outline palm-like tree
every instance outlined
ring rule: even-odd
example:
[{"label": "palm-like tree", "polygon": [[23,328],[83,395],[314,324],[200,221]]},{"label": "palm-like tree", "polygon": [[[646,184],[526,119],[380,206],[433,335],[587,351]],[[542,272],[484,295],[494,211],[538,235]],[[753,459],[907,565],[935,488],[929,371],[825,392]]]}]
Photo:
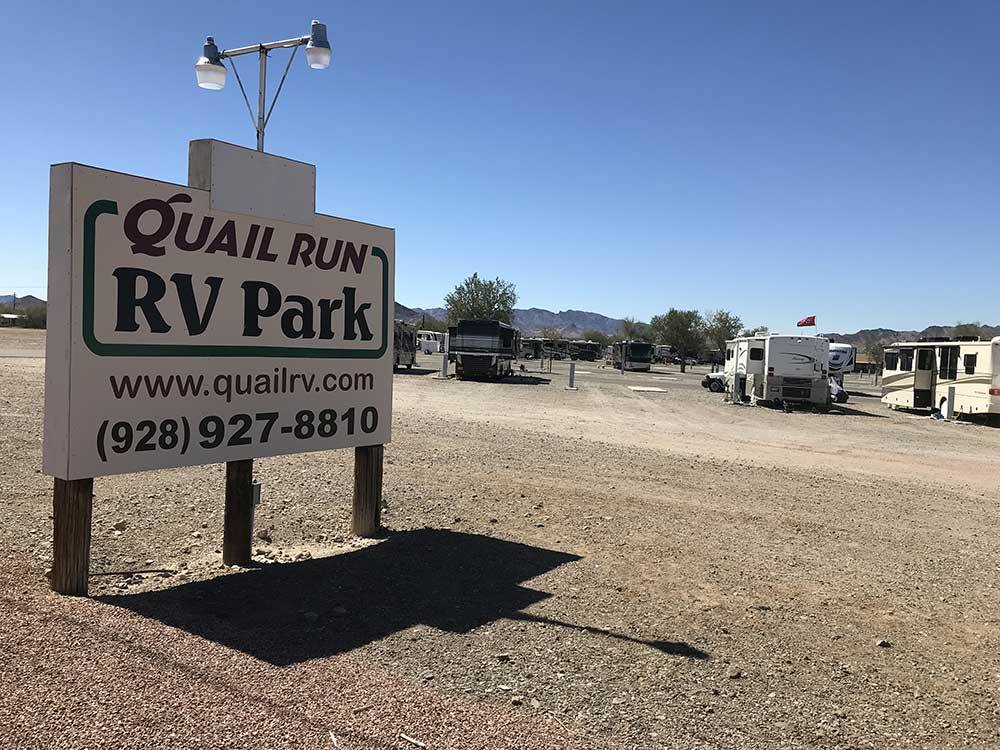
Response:
[{"label": "palm-like tree", "polygon": [[621,325],[621,334],[624,339],[631,340],[638,338],[640,331],[640,322],[633,318],[628,317],[623,319]]}]

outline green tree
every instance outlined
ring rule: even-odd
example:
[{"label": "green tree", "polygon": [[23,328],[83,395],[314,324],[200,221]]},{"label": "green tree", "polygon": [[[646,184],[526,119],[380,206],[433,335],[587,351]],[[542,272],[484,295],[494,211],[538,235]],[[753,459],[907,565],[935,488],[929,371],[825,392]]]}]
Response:
[{"label": "green tree", "polygon": [[641,321],[636,323],[636,330],[634,338],[637,340],[655,344],[655,336],[650,324]]},{"label": "green tree", "polygon": [[620,330],[621,337],[625,340],[635,340],[639,338],[639,334],[641,330],[641,323],[635,319],[630,317],[627,317],[622,320]]},{"label": "green tree", "polygon": [[36,328],[45,329],[47,326],[47,311],[46,307],[36,306],[28,308],[25,312],[24,325],[29,328]]},{"label": "green tree", "polygon": [[744,328],[739,334],[740,337],[746,337],[767,335],[769,332],[769,328],[763,325],[751,328]]},{"label": "green tree", "polygon": [[884,357],[884,344],[881,339],[871,334],[866,336],[862,343],[861,350],[865,355],[868,361],[877,368],[880,367]]},{"label": "green tree", "polygon": [[467,278],[445,297],[445,303],[448,313],[448,321],[453,324],[462,319],[486,319],[499,320],[508,324],[512,322],[513,309],[518,299],[515,285],[498,277],[493,280],[480,279],[477,272]]},{"label": "green tree", "polygon": [[554,340],[562,339],[562,334],[559,329],[552,327],[545,327],[540,331],[539,336],[545,339]]},{"label": "green tree", "polygon": [[418,327],[420,330],[424,330],[443,333],[447,332],[448,327],[446,323],[432,316],[423,313]]},{"label": "green tree", "polygon": [[723,310],[707,311],[703,316],[705,337],[714,348],[724,352],[726,347],[725,342],[736,337],[742,329],[742,322],[740,318],[731,312]]},{"label": "green tree", "polygon": [[951,335],[955,337],[964,336],[981,336],[982,328],[982,324],[979,322],[969,322],[963,323],[961,322],[956,324]]},{"label": "green tree", "polygon": [[585,340],[592,341],[600,344],[604,347],[608,346],[611,343],[612,337],[599,330],[591,329],[583,332],[581,337]]},{"label": "green tree", "polygon": [[667,313],[653,317],[650,324],[655,340],[671,346],[675,353],[681,357],[681,372],[685,371],[686,364],[683,359],[698,354],[703,347],[705,338],[704,327],[704,322],[698,312],[694,310],[678,310],[672,307]]}]

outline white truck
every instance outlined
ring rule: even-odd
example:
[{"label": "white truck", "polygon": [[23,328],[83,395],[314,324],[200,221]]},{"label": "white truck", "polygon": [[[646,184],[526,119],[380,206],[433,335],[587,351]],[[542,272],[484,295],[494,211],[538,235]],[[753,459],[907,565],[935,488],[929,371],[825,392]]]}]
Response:
[{"label": "white truck", "polygon": [[[829,377],[829,340],[816,336],[771,334],[727,340],[723,378],[725,389],[738,401],[782,407],[805,404],[827,407],[831,400]],[[717,390],[710,381],[707,387]]]}]

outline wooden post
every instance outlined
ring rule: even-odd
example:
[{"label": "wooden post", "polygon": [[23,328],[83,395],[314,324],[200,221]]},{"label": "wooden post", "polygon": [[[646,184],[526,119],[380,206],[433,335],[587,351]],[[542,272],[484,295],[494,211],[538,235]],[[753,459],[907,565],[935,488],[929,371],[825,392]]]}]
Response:
[{"label": "wooden post", "polygon": [[354,490],[352,516],[352,532],[357,536],[371,538],[377,536],[381,529],[380,514],[382,490],[384,445],[355,447]]},{"label": "wooden post", "polygon": [[58,593],[85,597],[88,593],[93,489],[93,479],[64,480],[56,478],[54,483],[53,504],[53,565],[51,581],[51,588]]},{"label": "wooden post", "polygon": [[226,462],[226,488],[224,517],[223,562],[227,565],[248,566],[251,562],[253,507],[253,459]]}]

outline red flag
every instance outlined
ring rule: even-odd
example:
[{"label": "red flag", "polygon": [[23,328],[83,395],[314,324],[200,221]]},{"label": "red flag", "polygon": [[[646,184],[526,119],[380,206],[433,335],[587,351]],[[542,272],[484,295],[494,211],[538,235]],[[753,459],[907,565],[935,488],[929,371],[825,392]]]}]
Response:
[{"label": "red flag", "polygon": [[797,327],[814,326],[816,325],[816,315],[812,315],[798,321]]}]

